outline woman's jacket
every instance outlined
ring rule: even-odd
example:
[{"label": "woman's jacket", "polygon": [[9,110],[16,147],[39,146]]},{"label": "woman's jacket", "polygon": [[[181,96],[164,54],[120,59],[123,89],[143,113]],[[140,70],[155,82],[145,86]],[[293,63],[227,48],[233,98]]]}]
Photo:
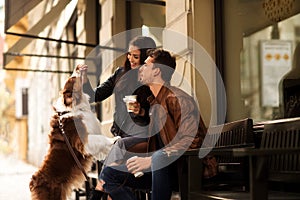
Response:
[{"label": "woman's jacket", "polygon": [[[106,81],[101,84],[94,90],[89,82],[84,84],[83,88],[84,92],[88,94],[91,102],[100,102],[104,100],[114,94],[115,98],[114,120],[111,131],[114,136],[119,135],[117,136],[125,137],[130,135],[132,136],[147,137],[147,133],[149,121],[149,111],[150,105],[147,99],[152,93],[148,86],[142,85],[138,80],[138,69],[133,69],[126,71],[123,67],[119,67]],[[127,112],[127,108],[125,102],[123,102],[123,98],[127,95],[131,95],[133,94],[137,95],[137,100],[140,104],[142,109],[144,109],[145,113],[143,117],[136,115]]]}]

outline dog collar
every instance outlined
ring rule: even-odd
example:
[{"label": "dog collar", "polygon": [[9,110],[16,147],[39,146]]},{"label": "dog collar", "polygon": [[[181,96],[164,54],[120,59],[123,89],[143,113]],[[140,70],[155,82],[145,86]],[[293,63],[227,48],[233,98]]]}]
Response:
[{"label": "dog collar", "polygon": [[61,116],[70,112],[71,111],[65,111],[61,112],[57,112],[59,116]]}]

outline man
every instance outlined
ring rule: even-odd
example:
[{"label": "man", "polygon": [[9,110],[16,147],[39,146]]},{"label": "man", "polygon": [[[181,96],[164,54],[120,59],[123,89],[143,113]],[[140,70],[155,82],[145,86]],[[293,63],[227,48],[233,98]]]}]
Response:
[{"label": "man", "polygon": [[[176,60],[170,53],[161,49],[154,49],[147,52],[149,53],[144,65],[140,69],[140,74],[139,78],[142,83],[149,86],[153,96],[148,99],[151,105],[150,112],[150,116],[148,154],[145,156],[134,157],[128,160],[124,166],[109,166],[105,167],[100,175],[100,182],[102,182],[104,190],[111,196],[113,200],[124,199],[129,200],[136,199],[131,189],[152,189],[152,200],[169,200],[171,196],[174,182],[173,178],[177,176],[177,172],[173,169],[176,167],[176,161],[185,150],[192,148],[199,148],[201,145],[206,133],[206,128],[199,113],[197,105],[192,97],[180,89],[170,85],[170,81],[176,66]],[[144,171],[144,175],[136,178],[133,174]],[[134,112],[138,114],[140,111],[138,105]]]}]

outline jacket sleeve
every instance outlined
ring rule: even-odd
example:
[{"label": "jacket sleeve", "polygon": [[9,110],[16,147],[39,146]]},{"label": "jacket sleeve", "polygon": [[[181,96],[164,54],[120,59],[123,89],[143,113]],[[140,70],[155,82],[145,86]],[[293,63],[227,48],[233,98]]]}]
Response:
[{"label": "jacket sleeve", "polygon": [[119,77],[121,73],[122,69],[120,68],[118,68],[107,80],[98,86],[97,87],[94,91],[89,81],[83,85],[83,91],[89,95],[90,97],[90,102],[100,102],[112,95],[114,88]]},{"label": "jacket sleeve", "polygon": [[198,108],[195,103],[192,97],[182,96],[172,96],[167,98],[168,104],[167,102],[168,108],[168,113],[171,117],[173,122],[174,122],[173,126],[175,127],[176,131],[176,135],[170,143],[166,148],[167,151],[170,150],[184,151],[190,148],[196,148],[201,144],[206,133],[205,131],[205,127],[201,118]]},{"label": "jacket sleeve", "polygon": [[145,110],[144,116],[136,115],[134,113],[130,113],[130,115],[134,122],[141,126],[145,126],[149,124],[150,120],[149,114],[150,104],[148,100],[148,97],[152,95],[152,93],[148,86],[142,85],[144,86],[139,87],[133,94],[136,94],[137,96],[137,100],[140,104],[141,108]]}]

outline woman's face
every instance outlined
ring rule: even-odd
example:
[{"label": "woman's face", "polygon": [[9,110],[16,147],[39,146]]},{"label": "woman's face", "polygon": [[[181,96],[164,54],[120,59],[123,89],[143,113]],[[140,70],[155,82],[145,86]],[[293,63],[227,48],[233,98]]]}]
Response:
[{"label": "woman's face", "polygon": [[127,57],[130,63],[131,69],[133,69],[137,68],[141,65],[140,56],[141,53],[138,47],[130,45],[129,48],[128,52]]}]

